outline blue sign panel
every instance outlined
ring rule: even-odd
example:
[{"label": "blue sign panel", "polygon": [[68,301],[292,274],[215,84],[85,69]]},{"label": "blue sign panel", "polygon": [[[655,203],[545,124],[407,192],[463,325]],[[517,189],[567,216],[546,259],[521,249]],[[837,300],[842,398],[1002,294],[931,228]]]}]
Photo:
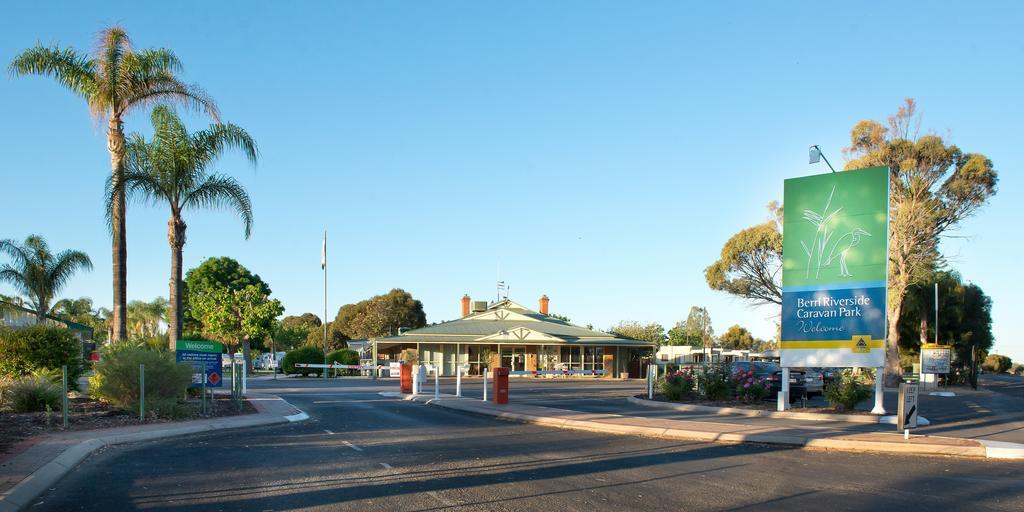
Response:
[{"label": "blue sign panel", "polygon": [[218,342],[187,340],[179,340],[176,344],[176,361],[180,363],[187,363],[192,365],[194,369],[190,387],[202,387],[204,382],[207,387],[221,387],[223,380],[221,375],[222,367],[221,360],[222,344]]}]

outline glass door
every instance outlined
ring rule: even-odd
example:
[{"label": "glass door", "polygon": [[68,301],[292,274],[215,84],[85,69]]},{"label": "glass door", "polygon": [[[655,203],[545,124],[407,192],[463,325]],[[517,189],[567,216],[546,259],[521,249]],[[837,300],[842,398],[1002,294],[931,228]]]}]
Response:
[{"label": "glass door", "polygon": [[512,371],[525,371],[526,353],[525,347],[502,347],[501,359],[502,367],[508,368]]}]

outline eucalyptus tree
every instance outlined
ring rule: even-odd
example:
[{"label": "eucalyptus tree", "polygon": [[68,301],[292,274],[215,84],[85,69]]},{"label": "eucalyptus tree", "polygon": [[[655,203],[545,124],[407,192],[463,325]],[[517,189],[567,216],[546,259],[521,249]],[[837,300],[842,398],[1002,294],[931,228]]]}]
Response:
[{"label": "eucalyptus tree", "polygon": [[52,301],[79,270],[92,270],[92,262],[84,252],[69,249],[55,254],[50,249],[45,239],[38,235],[29,235],[22,244],[12,239],[0,240],[0,253],[6,254],[12,262],[0,265],[0,280],[9,283],[28,299],[28,304],[35,312],[38,321],[42,322],[50,311]]},{"label": "eucalyptus tree", "polygon": [[140,134],[132,134],[127,141],[127,156],[122,185],[116,187],[112,180],[108,185],[108,205],[112,205],[121,192],[130,200],[139,200],[168,205],[170,210],[167,235],[171,251],[171,269],[168,312],[168,337],[172,351],[182,332],[182,254],[186,239],[186,224],[182,218],[186,209],[228,209],[239,215],[244,225],[245,239],[250,236],[253,220],[251,200],[244,187],[231,176],[209,173],[209,169],[221,155],[230,149],[239,149],[254,166],[257,160],[257,144],[244,129],[229,123],[216,123],[203,130],[190,134],[174,110],[166,106],[156,106],[151,115],[153,130],[152,141],[147,141]]},{"label": "eucalyptus tree", "polygon": [[[111,159],[111,179],[115,184],[122,179],[126,154],[123,118],[133,111],[159,102],[180,104],[205,111],[218,121],[219,116],[215,103],[197,86],[183,83],[177,75],[182,69],[180,61],[172,51],[163,48],[134,50],[125,29],[115,25],[100,31],[91,52],[87,54],[70,47],[36,45],[16,56],[9,66],[11,75],[38,75],[51,77],[64,87],[85,100],[94,118],[107,121],[107,146]],[[116,341],[126,337],[127,254],[125,220],[125,203],[123,195],[117,195],[112,205],[113,326],[112,340]]]}]

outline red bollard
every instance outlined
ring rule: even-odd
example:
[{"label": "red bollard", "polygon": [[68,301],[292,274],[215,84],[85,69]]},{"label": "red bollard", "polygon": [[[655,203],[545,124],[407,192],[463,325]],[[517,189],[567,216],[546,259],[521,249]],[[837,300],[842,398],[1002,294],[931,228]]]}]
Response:
[{"label": "red bollard", "polygon": [[493,391],[494,403],[499,404],[507,404],[509,396],[509,368],[493,368]]},{"label": "red bollard", "polygon": [[407,363],[401,363],[400,380],[400,385],[401,393],[408,394],[412,394],[412,365]]}]

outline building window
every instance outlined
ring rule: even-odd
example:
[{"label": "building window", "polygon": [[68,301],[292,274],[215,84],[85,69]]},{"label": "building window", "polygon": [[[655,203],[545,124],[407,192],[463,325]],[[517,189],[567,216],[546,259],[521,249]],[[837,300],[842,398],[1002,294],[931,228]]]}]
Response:
[{"label": "building window", "polygon": [[604,370],[604,347],[584,347],[583,368],[585,370]]},{"label": "building window", "polygon": [[661,354],[660,355],[660,360],[666,362],[668,361],[668,355],[663,353]]},{"label": "building window", "polygon": [[556,369],[563,370],[575,370],[582,369],[582,363],[580,349],[575,347],[567,346],[562,346],[560,350],[559,367]]}]

